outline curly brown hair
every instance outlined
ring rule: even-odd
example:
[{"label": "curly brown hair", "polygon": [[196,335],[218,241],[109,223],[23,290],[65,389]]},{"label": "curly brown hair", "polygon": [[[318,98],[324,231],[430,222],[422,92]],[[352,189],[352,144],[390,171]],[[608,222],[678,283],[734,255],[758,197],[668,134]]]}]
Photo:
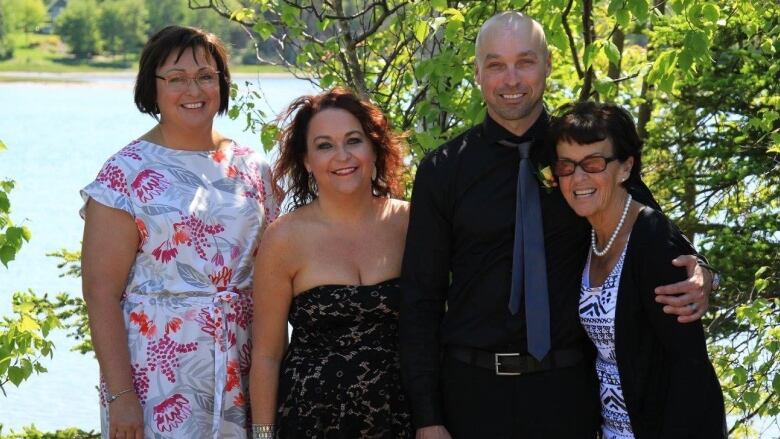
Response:
[{"label": "curly brown hair", "polygon": [[313,117],[322,110],[335,108],[347,111],[359,121],[366,135],[372,143],[376,157],[376,178],[372,180],[372,192],[375,197],[399,197],[403,195],[404,189],[402,167],[406,145],[403,135],[393,132],[383,112],[375,105],[362,99],[346,88],[336,87],[316,95],[302,96],[294,100],[278,118],[279,123],[290,120],[279,134],[279,156],[275,163],[273,175],[275,187],[291,198],[289,210],[294,210],[311,202],[318,196],[316,187],[305,167],[304,161],[307,151],[306,138],[309,124]]}]

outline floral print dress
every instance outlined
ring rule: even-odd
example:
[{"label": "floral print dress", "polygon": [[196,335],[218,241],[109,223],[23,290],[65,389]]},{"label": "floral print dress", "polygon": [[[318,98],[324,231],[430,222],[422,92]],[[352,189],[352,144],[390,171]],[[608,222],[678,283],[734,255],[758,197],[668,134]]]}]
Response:
[{"label": "floral print dress", "polygon": [[[121,301],[127,332],[134,388],[143,406],[146,438],[243,438],[248,436],[249,408],[247,380],[250,365],[252,308],[251,297],[253,263],[262,230],[279,215],[279,206],[272,194],[269,167],[257,153],[234,144],[212,151],[188,151],[171,149],[138,139],[125,147],[107,161],[94,181],[81,191],[82,197],[129,213],[136,223],[139,234],[138,251]],[[108,433],[107,388],[101,379],[100,393],[102,430],[105,438]]]}]

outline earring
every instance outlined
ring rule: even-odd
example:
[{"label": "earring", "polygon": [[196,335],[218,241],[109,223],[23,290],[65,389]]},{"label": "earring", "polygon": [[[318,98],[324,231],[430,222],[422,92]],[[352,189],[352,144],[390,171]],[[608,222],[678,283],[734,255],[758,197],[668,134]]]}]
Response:
[{"label": "earring", "polygon": [[372,173],[372,177],[371,178],[372,182],[376,182],[377,180],[377,171],[376,162],[374,162]]},{"label": "earring", "polygon": [[309,191],[312,193],[316,193],[318,188],[316,180],[313,174],[310,170],[308,173],[308,181]]}]

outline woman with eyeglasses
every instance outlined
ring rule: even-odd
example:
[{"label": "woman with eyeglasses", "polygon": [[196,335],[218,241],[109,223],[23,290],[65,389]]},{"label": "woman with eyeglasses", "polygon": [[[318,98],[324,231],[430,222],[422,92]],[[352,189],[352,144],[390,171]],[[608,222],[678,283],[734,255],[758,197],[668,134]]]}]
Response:
[{"label": "woman with eyeglasses", "polygon": [[602,406],[602,438],[726,438],[723,396],[708,356],[701,322],[679,324],[674,317],[664,313],[661,304],[655,302],[654,287],[685,279],[685,269],[673,267],[669,262],[680,254],[693,254],[694,250],[685,236],[659,211],[633,200],[627,188],[640,186],[641,154],[642,145],[630,115],[617,105],[589,102],[565,105],[549,125],[549,140],[557,155],[553,168],[564,198],[578,215],[586,217],[592,227],[591,244],[582,276],[579,311],[581,323],[597,349],[596,369],[599,380]]},{"label": "woman with eyeglasses", "polygon": [[93,181],[81,191],[85,204],[81,212],[85,220],[82,254],[83,293],[88,309],[92,339],[101,370],[100,396],[102,433],[104,438],[245,438],[248,434],[248,375],[250,366],[252,307],[251,295],[253,262],[262,231],[278,215],[269,166],[254,151],[241,146],[212,129],[215,115],[227,112],[231,80],[224,45],[215,35],[193,28],[170,25],[151,37],[142,51],[134,92],[137,109],[158,121],[153,128],[110,157]]}]

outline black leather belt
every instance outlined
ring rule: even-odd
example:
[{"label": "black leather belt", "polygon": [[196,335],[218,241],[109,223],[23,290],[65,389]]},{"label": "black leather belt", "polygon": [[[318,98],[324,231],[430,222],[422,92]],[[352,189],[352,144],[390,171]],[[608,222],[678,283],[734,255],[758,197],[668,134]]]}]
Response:
[{"label": "black leather belt", "polygon": [[448,346],[446,349],[447,355],[461,362],[495,371],[496,375],[518,375],[574,366],[582,361],[584,357],[582,350],[578,349],[563,349],[550,351],[546,357],[540,362],[528,354],[512,353],[495,353],[467,347],[455,346]]}]

